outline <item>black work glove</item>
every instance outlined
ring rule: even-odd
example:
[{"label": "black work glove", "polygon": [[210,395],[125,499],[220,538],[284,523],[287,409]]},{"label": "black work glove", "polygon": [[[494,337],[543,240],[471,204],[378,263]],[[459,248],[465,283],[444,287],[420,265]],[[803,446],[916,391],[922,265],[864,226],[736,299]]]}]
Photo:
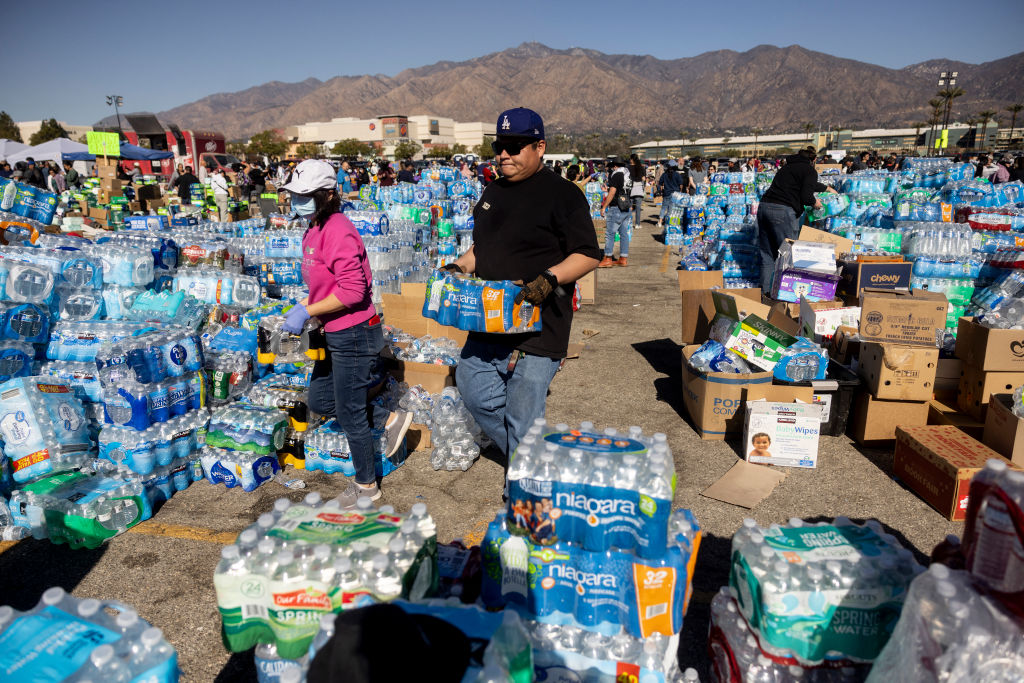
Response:
[{"label": "black work glove", "polygon": [[441,267],[439,270],[444,271],[455,273],[463,273],[465,272],[462,267],[453,262]]},{"label": "black work glove", "polygon": [[527,283],[520,281],[516,281],[515,284],[520,285],[522,289],[513,301],[517,305],[521,303],[525,300],[535,305],[541,305],[559,285],[556,276],[548,270],[546,270],[531,281]]}]

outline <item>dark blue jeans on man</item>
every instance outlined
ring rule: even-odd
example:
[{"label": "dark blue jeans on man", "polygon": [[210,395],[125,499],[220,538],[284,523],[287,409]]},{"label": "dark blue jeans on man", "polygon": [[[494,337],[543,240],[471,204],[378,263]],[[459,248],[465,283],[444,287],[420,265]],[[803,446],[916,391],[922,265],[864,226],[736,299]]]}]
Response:
[{"label": "dark blue jeans on man", "polygon": [[763,293],[771,295],[775,262],[781,245],[788,239],[797,239],[799,234],[799,218],[793,208],[781,204],[760,202],[756,213],[759,236],[759,246],[761,261],[761,288]]},{"label": "dark blue jeans on man", "polygon": [[373,373],[384,345],[381,324],[377,317],[375,322],[367,321],[340,331],[326,333],[328,357],[315,363],[308,393],[310,410],[321,415],[333,416],[346,435],[355,471],[355,480],[358,484],[369,485],[375,484],[377,479],[376,452],[373,436],[373,429],[383,429],[389,416],[389,411],[382,406],[369,403],[367,396]]}]

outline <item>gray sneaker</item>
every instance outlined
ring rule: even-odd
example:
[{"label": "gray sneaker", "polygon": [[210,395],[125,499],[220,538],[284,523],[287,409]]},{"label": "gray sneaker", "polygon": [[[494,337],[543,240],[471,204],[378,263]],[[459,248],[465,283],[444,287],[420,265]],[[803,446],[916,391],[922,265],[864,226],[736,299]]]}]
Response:
[{"label": "gray sneaker", "polygon": [[385,426],[387,438],[387,445],[386,456],[389,457],[395,454],[398,450],[412,422],[413,416],[412,412],[399,411],[391,414]]},{"label": "gray sneaker", "polygon": [[334,499],[337,501],[342,509],[351,509],[356,507],[357,500],[362,497],[368,497],[372,502],[377,500],[383,495],[379,487],[375,482],[370,489],[359,485],[354,480],[350,480],[345,490]]}]

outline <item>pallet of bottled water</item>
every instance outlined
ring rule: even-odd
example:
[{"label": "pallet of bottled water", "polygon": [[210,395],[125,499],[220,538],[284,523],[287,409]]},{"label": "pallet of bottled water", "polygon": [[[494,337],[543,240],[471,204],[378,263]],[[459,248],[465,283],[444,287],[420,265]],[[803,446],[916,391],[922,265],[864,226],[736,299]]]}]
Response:
[{"label": "pallet of bottled water", "polygon": [[1024,680],[1024,622],[1007,611],[1004,606],[990,596],[967,571],[951,570],[943,564],[933,564],[912,582],[899,620],[887,645],[875,662],[867,681],[871,683],[917,683],[927,671],[928,680],[967,683],[971,682],[1008,683]]},{"label": "pallet of bottled water", "polygon": [[692,588],[691,583],[701,536],[696,520],[689,510],[679,509],[668,523],[671,528],[668,545],[659,557],[649,558],[618,550],[590,551],[579,544],[561,541],[542,546],[510,533],[505,516],[501,513],[489,526],[482,545],[484,572],[482,595],[484,604],[492,609],[510,604],[519,605],[535,620],[547,624],[568,625],[609,636],[625,633],[643,639],[654,633],[670,636],[680,632]]},{"label": "pallet of bottled water", "polygon": [[613,548],[633,552],[645,558],[657,558],[663,555],[668,544],[669,516],[675,485],[674,463],[664,434],[644,435],[640,427],[632,427],[625,433],[611,427],[599,432],[591,422],[583,422],[577,430],[565,424],[549,425],[539,417],[519,444],[509,464],[507,522],[510,532],[527,536],[534,544],[547,545],[560,541],[576,543],[585,550],[600,552]]},{"label": "pallet of bottled water", "polygon": [[784,526],[774,524],[765,529],[749,518],[733,538],[729,585],[733,590],[742,615],[758,634],[763,647],[787,651],[803,663],[816,664],[834,655],[860,661],[872,661],[883,648],[899,616],[909,583],[922,570],[910,550],[906,549],[874,519],[859,525],[841,516],[830,522],[806,523],[795,517]]},{"label": "pallet of bottled water", "polygon": [[708,655],[710,660],[711,682],[716,683],[745,683],[749,681],[781,683],[862,683],[870,668],[870,663],[854,661],[834,654],[826,656],[824,661],[812,665],[805,663],[788,651],[772,647],[761,640],[758,632],[749,625],[741,613],[729,587],[722,587],[711,603],[711,614],[708,638]]},{"label": "pallet of bottled water", "polygon": [[47,681],[81,681],[175,683],[180,675],[175,648],[164,638],[162,631],[142,619],[133,608],[120,602],[74,598],[58,586],[45,591],[34,608],[22,613],[6,605],[0,607],[0,678],[11,683]]},{"label": "pallet of bottled water", "polygon": [[0,385],[0,435],[4,443],[3,455],[10,461],[13,481],[18,484],[28,483],[55,472],[72,469],[90,462],[93,447],[83,406],[69,385],[53,381],[51,377],[25,377],[12,379]]},{"label": "pallet of bottled water", "polygon": [[94,548],[151,516],[152,508],[142,480],[138,476],[121,472],[115,466],[95,460],[92,466],[45,476],[12,492],[9,506],[14,524],[26,528],[35,539],[48,539],[57,544],[67,544],[72,548]]},{"label": "pallet of bottled water", "polygon": [[423,503],[414,504],[408,515],[397,515],[389,505],[375,510],[369,498],[361,498],[354,510],[342,510],[336,501],[323,502],[317,493],[308,493],[300,504],[278,498],[271,512],[261,515],[254,524],[240,534],[235,544],[224,548],[213,579],[226,644],[232,652],[242,652],[259,643],[273,644],[282,659],[302,658],[318,632],[321,616],[371,602],[392,600],[401,596],[415,599],[434,594],[438,587],[435,526]]}]

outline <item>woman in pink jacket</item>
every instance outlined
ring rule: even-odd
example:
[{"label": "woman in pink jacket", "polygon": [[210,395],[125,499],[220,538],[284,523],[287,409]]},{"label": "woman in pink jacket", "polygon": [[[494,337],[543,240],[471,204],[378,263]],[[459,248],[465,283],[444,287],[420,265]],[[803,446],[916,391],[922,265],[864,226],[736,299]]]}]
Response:
[{"label": "woman in pink jacket", "polygon": [[285,189],[291,192],[293,210],[311,222],[302,242],[302,274],[310,295],[286,313],[285,330],[298,334],[310,317],[316,316],[323,324],[328,347],[328,358],[315,364],[309,388],[309,408],[316,413],[334,417],[347,438],[355,471],[355,479],[337,498],[343,508],[354,507],[358,498],[364,496],[376,501],[381,495],[377,480],[376,457],[372,434],[374,428],[387,428],[389,456],[396,452],[413,417],[408,412],[389,416],[385,408],[368,402],[367,395],[372,373],[384,344],[380,320],[372,302],[372,276],[365,247],[355,227],[341,212],[335,171],[327,162],[307,159],[298,165]]}]

